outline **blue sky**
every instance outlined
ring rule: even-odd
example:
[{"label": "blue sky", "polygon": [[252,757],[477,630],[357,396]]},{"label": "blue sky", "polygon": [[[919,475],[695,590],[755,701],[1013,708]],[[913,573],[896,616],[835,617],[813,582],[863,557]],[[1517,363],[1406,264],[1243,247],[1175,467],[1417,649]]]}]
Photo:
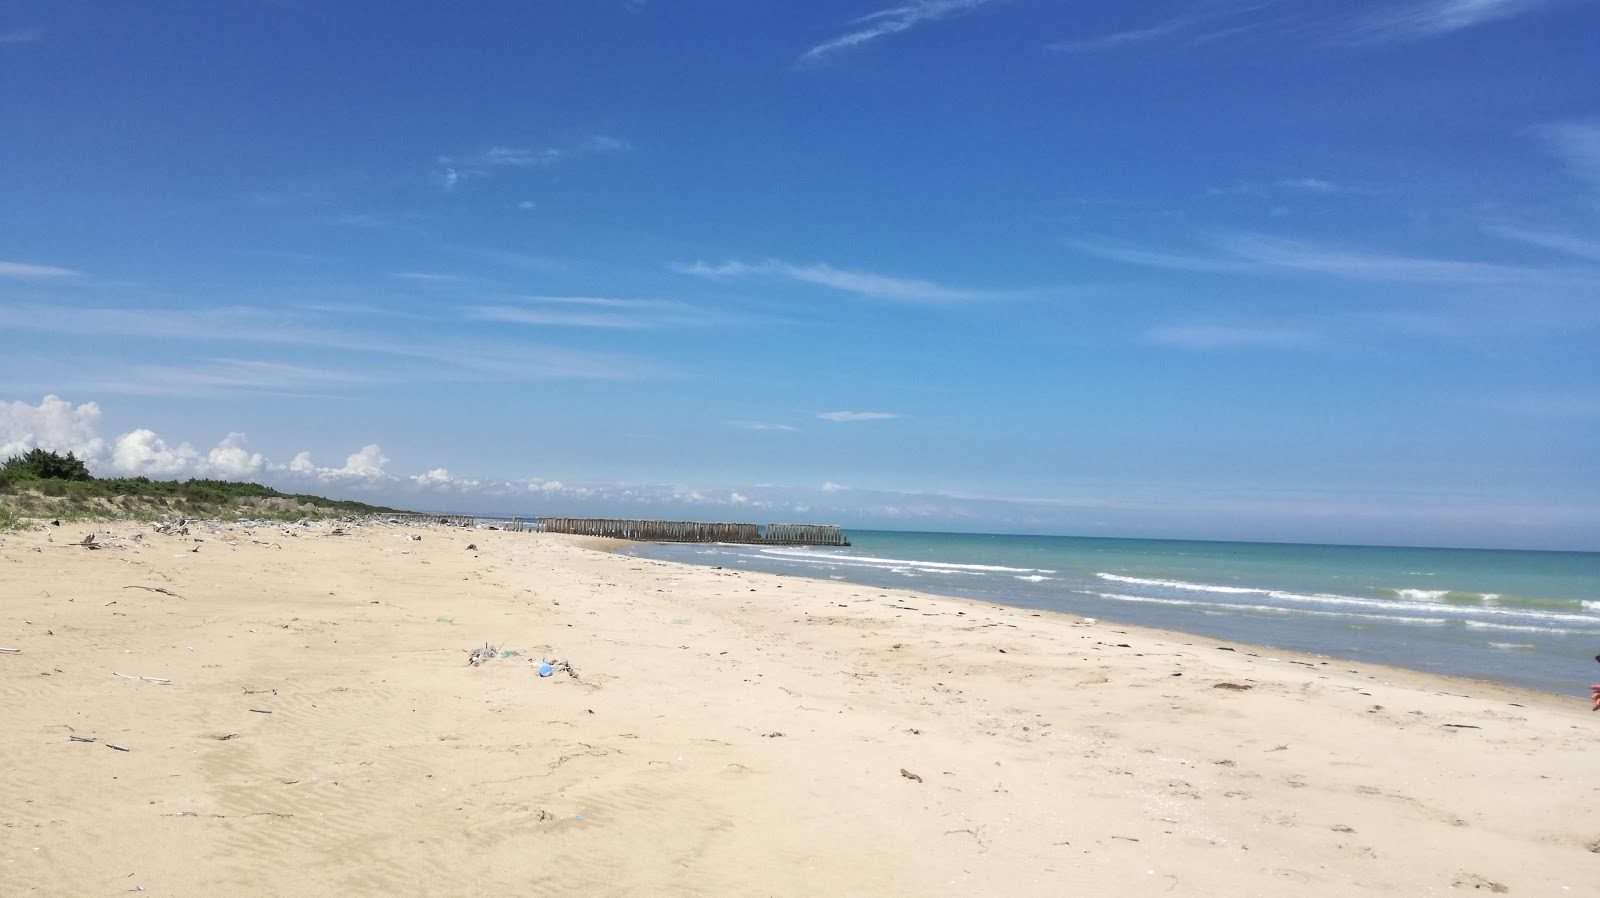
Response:
[{"label": "blue sky", "polygon": [[264,0],[223,4],[8,2],[0,15],[0,448],[75,448],[105,473],[236,477],[427,508],[838,523],[916,529],[1600,549],[1600,15],[1600,4],[1578,0],[1386,0],[1379,2],[949,0],[326,4]]}]

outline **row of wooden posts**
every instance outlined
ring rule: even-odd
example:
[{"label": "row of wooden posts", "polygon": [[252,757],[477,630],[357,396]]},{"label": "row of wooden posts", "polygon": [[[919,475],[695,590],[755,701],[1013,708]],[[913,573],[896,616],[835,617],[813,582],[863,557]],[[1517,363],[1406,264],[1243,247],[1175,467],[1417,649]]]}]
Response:
[{"label": "row of wooden posts", "polygon": [[850,546],[839,525],[769,524],[764,527],[751,523],[720,523],[654,520],[542,517],[523,524],[524,529],[542,532],[561,533],[655,542],[716,542],[749,544]]},{"label": "row of wooden posts", "polygon": [[[710,542],[777,545],[850,546],[838,525],[785,524],[721,523],[658,520],[540,517],[530,520],[516,516],[500,524],[501,529],[514,532],[548,532],[654,542]],[[386,520],[397,523],[417,523],[472,527],[477,519],[468,515],[392,513],[382,516]]]}]

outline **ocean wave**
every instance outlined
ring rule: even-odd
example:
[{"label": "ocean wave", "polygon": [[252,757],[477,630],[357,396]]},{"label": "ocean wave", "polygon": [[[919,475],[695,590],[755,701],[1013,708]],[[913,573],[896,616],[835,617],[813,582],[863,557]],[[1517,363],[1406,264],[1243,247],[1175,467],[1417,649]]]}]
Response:
[{"label": "ocean wave", "polygon": [[1029,574],[1054,574],[1054,570],[936,561],[900,559],[858,555],[848,555],[789,548],[764,548],[759,551],[764,555],[792,559],[803,559],[845,565],[886,568],[899,568],[910,567],[929,572],[941,572],[960,573],[965,572]]},{"label": "ocean wave", "polygon": [[1553,600],[1541,602],[1530,600],[1514,600],[1495,593],[1464,593],[1448,590],[1391,589],[1380,590],[1403,601],[1325,593],[1301,593],[1273,589],[1227,586],[1166,579],[1142,578],[1100,572],[1095,575],[1101,579],[1131,585],[1230,595],[1258,595],[1284,602],[1396,611],[1408,608],[1424,608],[1436,612],[1446,610],[1464,617],[1512,617],[1535,621],[1600,624],[1600,619],[1591,614],[1561,612],[1555,609],[1579,612],[1600,610],[1600,603]]},{"label": "ocean wave", "polygon": [[1140,578],[1100,572],[1096,572],[1097,577],[1110,581],[1135,585],[1155,586],[1206,592],[1233,594],[1267,594],[1267,589],[1223,586],[1174,580]]},{"label": "ocean wave", "polygon": [[1429,625],[1444,625],[1450,623],[1450,619],[1358,612],[1341,612],[1271,605],[1210,602],[1200,600],[1172,599],[1111,593],[1096,592],[1089,594],[1108,599],[1140,603],[1195,607],[1214,613],[1222,613],[1230,611],[1248,611],[1284,615],[1303,615],[1352,619],[1367,619],[1406,624]]},{"label": "ocean wave", "polygon": [[1052,580],[1053,578],[1037,574],[1032,575],[1015,575],[1014,579],[1030,582],[1042,582]]}]

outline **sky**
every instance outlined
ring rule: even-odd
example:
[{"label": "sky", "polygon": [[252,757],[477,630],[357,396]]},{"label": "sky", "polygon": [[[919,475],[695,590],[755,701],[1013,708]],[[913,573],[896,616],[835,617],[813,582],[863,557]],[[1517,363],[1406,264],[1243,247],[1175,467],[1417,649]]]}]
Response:
[{"label": "sky", "polygon": [[1589,0],[1163,0],[1141,4],[1054,0],[729,0],[336,4],[286,0],[205,4],[11,1],[0,12],[0,455],[39,446],[84,455],[98,474],[231,478],[428,510],[826,523],[891,529],[1600,550],[1600,4]]}]

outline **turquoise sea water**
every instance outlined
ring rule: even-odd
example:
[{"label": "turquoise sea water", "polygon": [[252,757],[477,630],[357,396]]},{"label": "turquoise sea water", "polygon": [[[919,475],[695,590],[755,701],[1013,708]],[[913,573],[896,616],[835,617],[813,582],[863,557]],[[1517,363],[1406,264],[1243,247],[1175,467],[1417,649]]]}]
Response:
[{"label": "turquoise sea water", "polygon": [[1600,553],[1401,548],[873,531],[849,531],[853,547],[833,549],[715,545],[655,544],[630,549],[640,556],[962,596],[1329,656],[1483,679],[1556,693],[1587,695],[1587,686],[1600,678]]}]

